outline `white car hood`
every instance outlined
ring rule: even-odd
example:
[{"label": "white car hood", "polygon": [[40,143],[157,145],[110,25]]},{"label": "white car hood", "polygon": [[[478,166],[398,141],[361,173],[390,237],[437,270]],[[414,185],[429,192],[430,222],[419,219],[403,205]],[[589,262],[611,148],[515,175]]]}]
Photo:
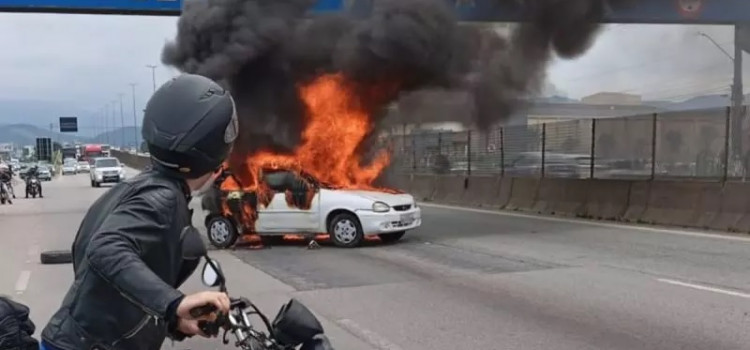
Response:
[{"label": "white car hood", "polygon": [[98,171],[119,171],[122,169],[118,167],[100,167],[95,169]]},{"label": "white car hood", "polygon": [[395,194],[383,192],[376,191],[358,190],[334,190],[334,192],[362,197],[374,201],[380,201],[385,203],[391,206],[397,205],[412,204],[414,200],[413,196],[409,194]]}]

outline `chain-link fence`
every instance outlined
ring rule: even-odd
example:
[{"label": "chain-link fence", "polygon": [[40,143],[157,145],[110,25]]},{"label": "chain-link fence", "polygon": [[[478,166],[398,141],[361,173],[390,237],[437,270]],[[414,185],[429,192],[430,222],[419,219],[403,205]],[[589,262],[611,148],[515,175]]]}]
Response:
[{"label": "chain-link fence", "polygon": [[748,107],[741,110],[726,108],[672,112],[617,118],[587,119],[504,127],[487,131],[441,132],[425,132],[391,136],[394,170],[404,173],[431,174],[498,175],[520,177],[605,178],[626,179],[689,178],[722,180],[731,179],[746,179],[750,165],[750,139],[748,131],[743,126],[748,116]]}]

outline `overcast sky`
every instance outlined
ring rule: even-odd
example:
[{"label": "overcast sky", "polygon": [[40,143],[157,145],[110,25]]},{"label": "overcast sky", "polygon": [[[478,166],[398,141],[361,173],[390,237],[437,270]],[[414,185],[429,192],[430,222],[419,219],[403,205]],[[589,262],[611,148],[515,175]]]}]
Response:
[{"label": "overcast sky", "polygon": [[[116,99],[118,93],[126,93],[126,109],[130,111],[130,82],[137,83],[136,98],[139,112],[152,89],[151,71],[145,65],[160,63],[160,52],[165,41],[174,37],[176,18],[159,17],[19,14],[0,14],[0,100],[17,99],[60,101],[80,109],[95,111],[102,109],[106,103]],[[610,25],[601,35],[588,53],[576,60],[552,63],[548,72],[550,82],[569,97],[577,98],[600,91],[613,91],[643,94],[646,99],[684,99],[698,94],[728,93],[732,70],[731,61],[705,38],[696,34],[701,30],[712,35],[728,52],[733,53],[733,39],[731,27],[711,26],[672,26]],[[156,72],[157,86],[177,72],[160,66]]]}]

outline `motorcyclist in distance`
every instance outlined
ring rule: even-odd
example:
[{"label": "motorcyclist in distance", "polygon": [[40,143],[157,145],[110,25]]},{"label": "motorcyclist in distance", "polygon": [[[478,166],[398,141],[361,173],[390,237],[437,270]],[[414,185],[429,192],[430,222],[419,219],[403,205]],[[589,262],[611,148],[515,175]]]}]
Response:
[{"label": "motorcyclist in distance", "polygon": [[2,182],[6,189],[12,196],[12,198],[16,198],[12,184],[13,174],[12,169],[5,163],[0,163],[0,182]]},{"label": "motorcyclist in distance", "polygon": [[200,260],[184,256],[181,235],[184,228],[191,227],[192,210],[187,207],[191,198],[210,188],[237,135],[237,119],[234,103],[230,93],[208,78],[184,73],[164,84],[152,96],[145,109],[142,134],[150,153],[152,168],[113,187],[93,203],[82,222],[72,246],[74,281],[61,305],[42,332],[42,348],[50,350],[109,349],[158,350],[167,336],[175,340],[201,334],[197,320],[190,315],[190,309],[210,304],[223,314],[229,311],[230,302],[226,293],[209,291],[185,295],[177,289],[196,270]]},{"label": "motorcyclist in distance", "polygon": [[[36,178],[38,180],[39,171],[37,165],[32,165],[26,173],[25,178],[26,190],[26,194],[27,192],[26,198],[28,198],[29,187],[30,185],[30,181],[32,178]],[[43,198],[43,192],[42,183],[41,181],[37,181],[37,184],[40,198]]]}]

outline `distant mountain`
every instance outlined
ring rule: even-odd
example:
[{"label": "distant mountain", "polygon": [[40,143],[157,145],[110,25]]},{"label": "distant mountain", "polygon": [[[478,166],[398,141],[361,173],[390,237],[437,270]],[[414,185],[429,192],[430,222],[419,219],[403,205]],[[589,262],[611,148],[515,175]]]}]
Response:
[{"label": "distant mountain", "polygon": [[[19,146],[35,144],[36,138],[45,137],[51,138],[53,142],[66,143],[94,143],[109,144],[116,147],[131,147],[135,144],[136,128],[132,127],[119,128],[114,130],[91,137],[82,136],[75,134],[61,133],[32,125],[26,124],[6,124],[0,126],[0,143],[12,143]],[[137,131],[138,142],[141,143],[140,127]]]},{"label": "distant mountain", "polygon": [[67,143],[80,142],[89,142],[90,138],[77,136],[73,134],[69,134],[61,133],[38,127],[33,125],[25,124],[7,124],[5,125],[0,125],[0,143],[12,143],[19,146],[28,145],[34,145],[36,141],[36,138],[45,137],[51,138],[53,142]]},{"label": "distant mountain", "polygon": [[140,127],[137,129],[131,126],[126,126],[126,127],[113,130],[106,133],[99,134],[92,138],[92,142],[101,143],[123,148],[129,148],[135,146],[136,135],[139,143],[142,141]]},{"label": "distant mountain", "polygon": [[60,101],[28,100],[0,99],[0,119],[3,124],[29,124],[44,129],[49,128],[50,124],[57,124],[60,116],[78,116],[79,130],[85,135],[92,136],[94,118],[89,117],[92,112],[76,107],[78,105],[74,102]]}]

